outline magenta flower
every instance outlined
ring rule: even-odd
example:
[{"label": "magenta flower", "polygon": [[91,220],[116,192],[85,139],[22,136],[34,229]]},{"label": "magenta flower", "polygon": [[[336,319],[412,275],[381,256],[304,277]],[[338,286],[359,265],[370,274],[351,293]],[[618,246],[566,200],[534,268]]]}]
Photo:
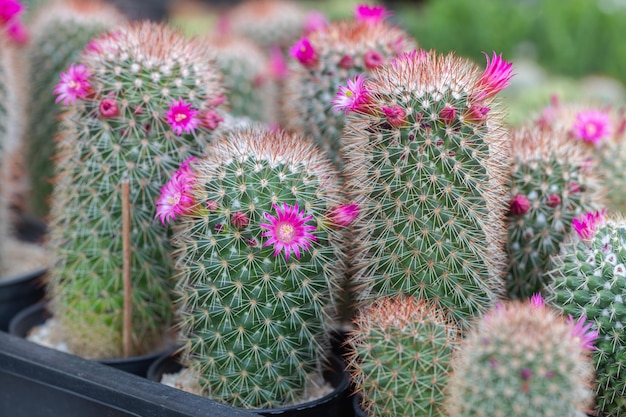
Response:
[{"label": "magenta flower", "polygon": [[316,11],[312,11],[307,14],[304,25],[304,31],[305,35],[307,35],[318,30],[324,29],[330,24],[327,18],[322,12]]},{"label": "magenta flower", "polygon": [[391,126],[396,127],[400,127],[406,123],[406,112],[401,106],[397,105],[393,105],[389,107],[382,107],[381,110],[386,117],[387,121]]},{"label": "magenta flower", "polygon": [[573,127],[573,134],[577,139],[581,139],[588,143],[597,144],[603,139],[608,138],[612,133],[610,116],[607,112],[596,110],[587,110],[577,114],[575,123]]},{"label": "magenta flower", "polygon": [[61,81],[56,86],[53,92],[58,95],[54,103],[58,103],[62,101],[63,105],[75,104],[77,99],[82,99],[86,97],[91,90],[91,86],[89,82],[90,72],[86,66],[82,64],[77,65],[71,64],[66,73],[60,73]]},{"label": "magenta flower", "polygon": [[362,4],[358,5],[355,11],[355,17],[358,22],[362,22],[370,24],[376,24],[382,21],[387,17],[393,14],[383,6],[378,6],[372,5]]},{"label": "magenta flower", "polygon": [[99,111],[103,118],[108,118],[115,117],[119,115],[119,108],[115,100],[111,98],[105,98],[100,102],[99,107]]},{"label": "magenta flower", "polygon": [[577,217],[572,220],[572,226],[581,239],[588,240],[592,239],[595,235],[597,227],[602,225],[605,221],[605,210],[604,210],[584,214],[584,215]]},{"label": "magenta flower", "polygon": [[449,125],[453,124],[456,120],[457,114],[457,109],[451,106],[447,105],[443,107],[439,113],[438,117],[444,124]]},{"label": "magenta flower", "polygon": [[546,204],[550,207],[554,208],[561,204],[561,197],[557,194],[553,193],[549,195],[548,195],[546,199]]},{"label": "magenta flower", "polygon": [[509,82],[512,76],[512,63],[507,62],[502,58],[502,54],[498,55],[494,52],[490,61],[489,55],[485,53],[487,61],[487,65],[481,77],[478,81],[478,87],[483,89],[482,94],[479,94],[479,98],[493,96],[509,85]]},{"label": "magenta flower", "polygon": [[244,212],[240,211],[235,211],[231,216],[231,223],[235,228],[239,229],[243,229],[247,227],[249,223],[249,218]]},{"label": "magenta flower", "polygon": [[20,20],[16,19],[8,23],[6,27],[6,32],[9,38],[15,43],[19,45],[23,45],[27,43],[29,39],[29,36],[25,26]]},{"label": "magenta flower", "polygon": [[365,53],[364,58],[364,62],[366,67],[371,70],[379,67],[384,64],[384,59],[382,55],[378,51],[374,50],[370,50]]},{"label": "magenta flower", "polygon": [[6,24],[19,16],[24,10],[24,6],[17,0],[0,0],[0,24]]},{"label": "magenta flower", "polygon": [[157,209],[155,218],[159,217],[163,225],[166,225],[170,220],[175,219],[177,215],[182,215],[190,213],[190,208],[194,206],[195,201],[191,194],[192,189],[195,182],[195,177],[189,165],[190,162],[196,158],[192,157],[184,161],[181,165],[178,170],[174,172],[170,181],[161,188],[160,195],[156,203]]},{"label": "magenta flower", "polygon": [[278,206],[273,204],[272,207],[277,211],[277,218],[267,213],[263,215],[271,222],[258,225],[269,230],[261,235],[269,238],[262,246],[274,245],[275,251],[273,256],[277,256],[284,248],[285,254],[285,258],[288,259],[292,250],[298,260],[300,257],[300,250],[306,250],[311,246],[311,241],[315,241],[316,237],[308,232],[315,229],[315,226],[305,224],[314,218],[311,216],[305,216],[304,212],[299,212],[299,205],[291,206],[284,203],[282,209]]},{"label": "magenta flower", "polygon": [[542,307],[546,304],[545,303],[541,295],[542,294],[536,294],[532,296],[530,300],[530,303],[533,307],[538,308]]},{"label": "magenta flower", "polygon": [[278,45],[274,45],[270,48],[269,71],[271,76],[275,79],[282,79],[286,77],[288,73],[288,68],[286,63],[285,58],[281,49]]},{"label": "magenta flower", "polygon": [[471,104],[464,115],[464,120],[471,123],[480,123],[485,121],[487,115],[490,110],[490,108],[483,106],[480,100],[478,103]]},{"label": "magenta flower", "polygon": [[591,330],[592,326],[592,322],[586,322],[586,315],[581,316],[578,321],[575,322],[572,316],[568,314],[569,322],[572,326],[572,336],[574,340],[579,341],[583,349],[590,350],[594,350],[595,348],[594,344],[599,334],[597,330]]},{"label": "magenta flower", "polygon": [[358,216],[360,211],[358,204],[350,204],[348,205],[341,205],[335,206],[330,209],[328,213],[328,218],[333,225],[341,227],[345,227],[351,224]]},{"label": "magenta flower", "polygon": [[215,111],[214,110],[210,110],[205,113],[205,114],[202,121],[204,126],[211,130],[215,130],[224,119]]},{"label": "magenta flower", "polygon": [[369,91],[366,89],[365,84],[366,79],[363,74],[359,74],[353,79],[347,79],[347,87],[343,86],[339,86],[339,90],[331,103],[335,111],[340,112],[342,109],[346,114],[350,111],[354,111],[363,110],[370,101]]},{"label": "magenta flower", "polygon": [[183,132],[187,133],[191,133],[200,125],[200,120],[196,117],[199,113],[199,111],[192,108],[192,105],[179,97],[177,101],[175,100],[170,106],[166,114],[166,120],[170,125],[175,133],[180,136]]},{"label": "magenta flower", "polygon": [[353,67],[354,65],[354,61],[352,57],[351,56],[346,54],[340,60],[338,64],[339,67],[345,69],[349,69]]},{"label": "magenta flower", "polygon": [[298,41],[294,44],[290,50],[290,55],[295,58],[301,63],[305,66],[310,67],[317,63],[318,56],[316,51],[312,45],[307,37],[304,37]]},{"label": "magenta flower", "polygon": [[531,204],[527,196],[520,194],[516,194],[512,199],[509,206],[509,210],[512,215],[524,215],[530,210]]}]

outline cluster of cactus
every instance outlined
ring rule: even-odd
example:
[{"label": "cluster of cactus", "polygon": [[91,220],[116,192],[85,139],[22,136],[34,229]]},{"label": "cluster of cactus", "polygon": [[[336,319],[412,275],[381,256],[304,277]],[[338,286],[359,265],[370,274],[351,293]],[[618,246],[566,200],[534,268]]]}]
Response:
[{"label": "cluster of cactus", "polygon": [[353,20],[333,22],[312,32],[298,41],[292,46],[282,105],[287,129],[312,138],[327,152],[338,167],[342,167],[342,132],[345,121],[345,115],[333,108],[332,100],[338,88],[345,83],[347,79],[362,73],[370,73],[381,66],[400,53],[415,49],[416,43],[404,30],[384,20],[389,13],[382,7],[359,6]]},{"label": "cluster of cactus", "polygon": [[593,376],[593,367],[589,350],[593,348],[595,332],[591,331],[583,318],[577,321],[562,316],[555,310],[545,305],[541,297],[535,297],[530,301],[517,300],[500,304],[479,319],[461,342],[452,362],[452,371],[448,381],[446,405],[447,415],[458,417],[477,416],[503,416],[534,417],[585,416],[584,412],[589,410],[593,401],[593,393],[590,387]]},{"label": "cluster of cactus", "polygon": [[59,0],[40,7],[29,26],[31,30],[31,41],[27,52],[28,66],[31,70],[29,76],[29,112],[27,146],[28,154],[26,158],[30,188],[28,207],[30,212],[40,217],[45,217],[48,212],[48,201],[52,188],[51,181],[54,171],[54,164],[52,160],[55,151],[54,138],[59,128],[58,124],[59,116],[63,109],[55,104],[54,88],[58,81],[58,74],[62,72],[72,63],[76,61],[80,53],[91,39],[110,30],[115,26],[123,24],[124,18],[114,7],[99,1],[83,0]]},{"label": "cluster of cactus", "polygon": [[473,317],[487,310],[505,290],[501,276],[505,265],[504,184],[508,162],[505,144],[506,132],[501,123],[496,94],[506,86],[511,75],[511,65],[495,55],[481,76],[478,66],[463,58],[423,51],[416,51],[400,56],[374,73],[370,80],[362,81],[340,91],[336,100],[340,108],[349,110],[343,137],[345,161],[344,173],[349,200],[359,204],[363,214],[355,224],[355,248],[352,260],[355,267],[353,279],[357,287],[362,287],[361,300],[399,293],[433,302],[448,311],[453,320],[465,328]]},{"label": "cluster of cactus", "polygon": [[571,140],[566,130],[543,130],[533,126],[511,129],[511,153],[514,158],[507,186],[510,193],[509,211],[507,215],[508,238],[506,246],[508,256],[507,293],[508,298],[527,298],[544,290],[551,256],[558,254],[561,244],[571,230],[572,219],[588,211],[600,209],[605,190],[594,174],[593,164],[582,144]]},{"label": "cluster of cactus", "polygon": [[320,370],[326,356],[329,329],[336,311],[334,291],[343,275],[344,228],[357,213],[354,207],[342,204],[337,172],[324,154],[309,140],[280,131],[272,131],[259,124],[246,128],[233,130],[210,146],[205,157],[185,162],[164,188],[157,204],[157,213],[165,222],[175,218],[173,239],[180,280],[178,284],[181,336],[183,340],[182,361],[199,375],[199,381],[205,396],[237,407],[252,408],[276,407],[293,403],[307,390],[309,374]]},{"label": "cluster of cactus", "polygon": [[141,22],[128,24],[93,40],[76,63],[69,66],[54,91],[67,109],[63,116],[62,129],[57,146],[55,180],[51,201],[48,246],[56,262],[50,271],[47,287],[52,313],[59,323],[70,350],[79,355],[101,358],[122,356],[123,312],[123,218],[122,183],[128,182],[130,190],[130,269],[132,284],[132,350],[136,355],[156,348],[172,319],[173,260],[167,231],[154,220],[154,203],[162,186],[184,159],[202,154],[221,119],[219,107],[225,100],[224,91],[208,44],[186,39],[180,32],[163,25]]},{"label": "cluster of cactus", "polygon": [[626,309],[624,303],[626,299],[626,222],[621,215],[612,215],[605,219],[602,211],[584,214],[574,220],[573,227],[575,231],[564,245],[559,256],[554,258],[554,265],[550,274],[553,280],[552,284],[547,288],[547,303],[575,317],[585,315],[591,322],[598,335],[593,361],[596,371],[596,411],[602,416],[618,417],[626,415],[626,334],[623,327],[626,322]]},{"label": "cluster of cactus", "polygon": [[361,407],[371,416],[445,416],[443,407],[452,353],[458,337],[458,329],[448,323],[443,314],[436,308],[420,299],[397,297],[384,297],[360,312],[355,321],[355,329],[351,331],[348,341],[349,351],[348,368],[353,378],[356,393],[360,394],[362,398]]}]

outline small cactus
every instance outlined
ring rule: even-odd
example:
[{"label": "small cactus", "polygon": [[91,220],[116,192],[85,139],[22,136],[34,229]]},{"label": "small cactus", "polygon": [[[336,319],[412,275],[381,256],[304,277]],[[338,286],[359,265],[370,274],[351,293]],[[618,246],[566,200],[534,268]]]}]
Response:
[{"label": "small cactus", "polygon": [[521,127],[511,130],[511,152],[514,159],[507,187],[510,194],[509,211],[507,217],[508,240],[506,246],[509,262],[507,277],[507,294],[509,298],[526,298],[543,291],[546,284],[546,276],[551,256],[558,254],[561,244],[571,229],[571,222],[573,218],[586,212],[601,208],[605,191],[594,174],[591,161],[582,144],[571,140],[565,130],[542,130],[536,127]]},{"label": "small cactus", "polygon": [[132,310],[133,352],[139,354],[155,349],[172,321],[173,260],[167,231],[155,220],[154,204],[161,186],[184,159],[202,154],[216,127],[217,106],[224,101],[224,91],[209,48],[206,44],[188,40],[180,33],[163,25],[144,22],[129,24],[94,40],[87,47],[78,62],[68,67],[54,91],[67,110],[63,118],[63,132],[57,145],[56,174],[51,207],[49,248],[57,262],[49,274],[48,290],[53,315],[60,323],[71,350],[78,355],[99,358],[122,357],[123,286],[122,281],[122,182],[127,180],[130,186]]},{"label": "small cactus", "polygon": [[175,255],[180,272],[178,309],[181,314],[181,334],[184,341],[183,362],[197,373],[205,396],[241,408],[263,408],[287,405],[294,402],[306,391],[308,374],[319,371],[325,360],[328,333],[336,311],[335,292],[343,273],[344,242],[343,229],[350,211],[336,209],[342,205],[336,171],[324,155],[308,140],[279,131],[271,131],[258,125],[232,131],[208,150],[205,158],[187,161],[163,189],[157,210],[165,222],[175,219],[174,232]]},{"label": "small cactus", "polygon": [[452,352],[457,336],[457,329],[446,322],[443,314],[428,303],[410,298],[392,297],[379,300],[360,313],[355,320],[355,328],[351,332],[348,339],[349,365],[356,391],[362,398],[361,406],[372,416],[443,416],[444,390],[447,382]]},{"label": "small cactus", "polygon": [[480,416],[554,417],[571,416],[583,417],[593,402],[593,393],[589,386],[594,374],[589,352],[596,334],[588,329],[583,319],[577,321],[569,320],[544,304],[540,297],[534,297],[532,302],[517,300],[500,304],[479,319],[460,344],[454,356],[447,391],[446,407],[448,415],[457,417]]}]

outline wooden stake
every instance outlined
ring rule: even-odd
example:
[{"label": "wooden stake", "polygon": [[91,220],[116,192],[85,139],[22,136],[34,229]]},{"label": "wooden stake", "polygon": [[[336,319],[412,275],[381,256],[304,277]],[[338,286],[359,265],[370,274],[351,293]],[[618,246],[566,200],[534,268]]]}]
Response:
[{"label": "wooden stake", "polygon": [[130,206],[130,185],[128,180],[122,181],[122,214],[123,228],[122,232],[123,236],[122,246],[123,252],[123,289],[124,293],[123,312],[123,352],[125,357],[132,357],[132,296],[131,273],[131,241],[130,237],[131,233]]}]

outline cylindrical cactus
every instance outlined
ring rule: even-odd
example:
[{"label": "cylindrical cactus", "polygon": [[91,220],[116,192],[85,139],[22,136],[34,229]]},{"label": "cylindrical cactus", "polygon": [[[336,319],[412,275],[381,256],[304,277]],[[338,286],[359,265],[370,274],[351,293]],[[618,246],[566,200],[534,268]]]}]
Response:
[{"label": "cylindrical cactus", "polygon": [[577,321],[563,317],[555,310],[545,305],[539,296],[530,301],[517,300],[500,304],[478,320],[459,346],[452,361],[452,372],[449,377],[446,402],[447,415],[458,417],[481,416],[555,417],[570,416],[583,417],[593,403],[593,393],[590,386],[593,376],[593,368],[590,354],[596,334],[590,331],[583,318]]},{"label": "cylindrical cactus", "polygon": [[302,38],[294,44],[291,50],[292,58],[289,62],[289,69],[285,82],[285,88],[283,100],[283,112],[287,129],[312,138],[326,151],[337,165],[341,167],[342,130],[345,122],[345,115],[334,108],[331,102],[338,88],[345,83],[347,78],[351,78],[358,74],[371,72],[402,52],[410,51],[416,47],[414,40],[404,30],[385,21],[387,13],[382,7],[362,7],[356,12],[356,18],[350,21],[333,22],[327,27],[317,30]]},{"label": "cylindrical cactus", "polygon": [[601,416],[615,417],[626,416],[626,334],[623,327],[626,322],[626,309],[624,303],[626,299],[626,222],[621,215],[612,215],[605,223],[604,212],[593,212],[574,218],[572,238],[565,243],[559,256],[554,259],[554,267],[551,273],[553,283],[547,287],[547,302],[568,314],[575,316],[586,315],[599,334],[594,355],[594,363],[596,370],[596,410]]},{"label": "cylindrical cactus", "polygon": [[561,244],[571,229],[571,222],[573,218],[586,212],[596,210],[602,207],[605,191],[594,174],[593,163],[582,144],[570,139],[566,130],[542,130],[536,127],[521,127],[512,130],[510,139],[513,162],[507,186],[510,196],[507,224],[508,236],[506,247],[508,256],[507,291],[508,298],[526,298],[544,291],[551,256],[558,254]]},{"label": "cylindrical cactus", "polygon": [[506,86],[511,75],[511,65],[496,55],[482,75],[475,64],[453,55],[439,55],[434,52],[416,51],[399,57],[375,72],[370,80],[356,79],[352,85],[342,89],[335,100],[338,107],[349,111],[343,136],[348,199],[360,205],[363,214],[355,225],[354,283],[364,288],[362,298],[377,298],[382,295],[400,293],[432,302],[449,311],[450,316],[464,328],[474,316],[488,309],[504,290],[503,273],[505,256],[503,244],[505,238],[504,213],[505,181],[509,155],[505,143],[506,135],[494,96]]},{"label": "cylindrical cactus", "polygon": [[40,8],[29,25],[31,29],[31,41],[26,55],[29,69],[28,134],[26,138],[27,155],[26,160],[31,189],[28,205],[31,212],[41,217],[45,217],[49,209],[48,201],[52,187],[51,182],[54,171],[53,157],[55,146],[53,140],[58,131],[58,119],[63,109],[55,105],[53,91],[58,80],[58,74],[64,71],[75,61],[82,50],[91,39],[124,22],[124,17],[114,8],[106,3],[88,0],[58,0]]},{"label": "cylindrical cactus", "polygon": [[184,341],[183,361],[198,374],[204,395],[215,400],[246,408],[265,408],[291,404],[306,391],[308,374],[318,371],[326,355],[327,336],[335,309],[335,289],[343,275],[344,226],[352,220],[354,212],[349,206],[342,205],[336,171],[324,154],[308,140],[279,131],[273,132],[259,125],[233,131],[210,147],[205,158],[186,162],[163,189],[158,205],[161,218],[165,221],[175,218],[174,237],[176,264],[180,271],[178,289],[180,294],[181,334]]},{"label": "cylindrical cactus", "polygon": [[434,307],[421,300],[417,301],[412,298],[392,297],[382,299],[360,312],[355,321],[355,328],[350,333],[348,341],[349,357],[349,369],[352,376],[356,391],[362,398],[361,406],[372,416],[443,416],[444,392],[450,369],[450,361],[457,337],[458,329],[448,323],[443,314]]},{"label": "cylindrical cactus", "polygon": [[60,322],[70,348],[75,354],[99,358],[121,356],[123,312],[122,257],[123,227],[121,183],[128,180],[130,187],[130,199],[133,351],[138,354],[154,348],[161,339],[173,315],[171,297],[173,266],[168,233],[155,219],[154,202],[158,197],[161,186],[184,159],[202,154],[218,120],[216,106],[224,101],[224,91],[208,45],[186,39],[182,34],[163,25],[146,22],[129,24],[93,41],[80,57],[79,62],[70,66],[55,89],[59,101],[69,107],[63,118],[64,133],[59,137],[55,182],[52,195],[49,247],[57,263],[49,272],[48,292],[54,317]]}]

